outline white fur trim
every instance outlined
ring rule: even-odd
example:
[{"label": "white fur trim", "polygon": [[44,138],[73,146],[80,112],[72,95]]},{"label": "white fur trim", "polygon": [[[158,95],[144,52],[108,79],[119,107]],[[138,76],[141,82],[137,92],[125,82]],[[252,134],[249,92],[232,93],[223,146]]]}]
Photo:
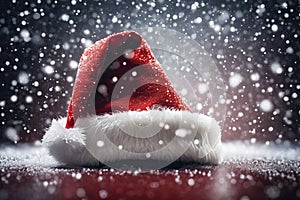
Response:
[{"label": "white fur trim", "polygon": [[[175,160],[197,162],[209,164],[218,164],[221,159],[221,134],[219,124],[212,118],[201,114],[193,113],[186,111],[179,111],[167,109],[163,110],[133,111],[96,116],[89,116],[77,119],[74,128],[65,129],[66,118],[62,118],[57,120],[53,120],[51,126],[46,132],[43,138],[43,144],[49,148],[51,154],[60,162],[72,165],[97,166],[101,161],[102,163],[127,159],[146,159],[145,154],[150,152],[151,159],[166,160]],[[122,144],[122,151],[117,147]]]}]

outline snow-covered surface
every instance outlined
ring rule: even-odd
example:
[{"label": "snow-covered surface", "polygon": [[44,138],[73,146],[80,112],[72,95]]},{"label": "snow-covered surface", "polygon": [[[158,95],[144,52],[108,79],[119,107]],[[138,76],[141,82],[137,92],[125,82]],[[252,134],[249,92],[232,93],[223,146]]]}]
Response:
[{"label": "snow-covered surface", "polygon": [[242,141],[232,141],[234,142],[229,142],[223,143],[223,153],[224,151],[223,158],[224,160],[239,159],[237,160],[248,159],[261,159],[272,160],[276,159],[291,160],[300,161],[300,147],[294,147],[282,145],[269,145],[260,143],[252,144],[245,143]]},{"label": "snow-covered surface", "polygon": [[29,166],[42,167],[53,167],[58,166],[61,164],[58,162],[49,154],[48,149],[38,145],[18,144],[19,145],[11,146],[12,145],[6,146],[2,145],[0,148],[0,166],[4,167],[5,166],[26,166],[31,167]]},{"label": "snow-covered surface", "polygon": [[[262,160],[277,160],[277,159],[289,161],[292,160],[296,161],[300,161],[300,148],[298,147],[293,148],[281,145],[273,146],[262,144],[248,144],[241,141],[235,141],[231,142],[227,142],[223,143],[223,162],[234,160],[251,160],[255,159]],[[58,162],[51,156],[46,148],[39,145],[35,146],[24,144],[19,144],[15,146],[0,146],[0,166],[3,167],[17,166],[38,167],[55,167],[63,165]]]}]

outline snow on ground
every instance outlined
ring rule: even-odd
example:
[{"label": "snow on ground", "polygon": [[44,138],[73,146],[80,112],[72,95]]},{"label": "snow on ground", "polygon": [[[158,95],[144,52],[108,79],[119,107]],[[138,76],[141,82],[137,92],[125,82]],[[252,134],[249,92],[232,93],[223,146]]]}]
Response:
[{"label": "snow on ground", "polygon": [[[242,141],[223,142],[223,162],[235,160],[252,160],[256,159],[261,160],[287,160],[300,161],[300,147],[295,147],[280,145],[270,145],[255,143],[257,144],[249,144]],[[34,146],[26,144],[20,144],[15,146],[6,146],[2,145],[0,148],[0,166],[3,167],[15,166],[38,167],[52,167],[61,166],[62,164],[57,162],[49,153],[47,149],[39,145]]]},{"label": "snow on ground", "polygon": [[269,160],[276,159],[291,160],[300,161],[300,147],[294,147],[282,145],[270,145],[259,143],[253,144],[249,144],[245,143],[242,141],[235,141],[231,142],[227,142],[223,143],[223,153],[224,151],[223,158],[224,160],[239,159],[265,159]]},{"label": "snow on ground", "polygon": [[12,146],[6,146],[2,145],[0,148],[0,166],[4,167],[7,166],[27,166],[46,167],[50,167],[59,166],[59,164],[49,153],[47,149],[39,145],[40,146],[33,146],[26,144],[18,144],[20,145]]}]

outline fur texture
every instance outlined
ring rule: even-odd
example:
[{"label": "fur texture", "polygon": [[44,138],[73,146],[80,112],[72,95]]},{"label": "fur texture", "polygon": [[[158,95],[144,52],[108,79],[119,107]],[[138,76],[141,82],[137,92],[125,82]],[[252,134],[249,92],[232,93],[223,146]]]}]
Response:
[{"label": "fur texture", "polygon": [[97,116],[89,116],[77,119],[74,128],[65,129],[66,118],[62,118],[57,120],[53,120],[51,126],[46,132],[43,138],[43,145],[47,146],[51,154],[60,162],[71,165],[90,166],[95,166],[99,165],[99,161],[103,163],[117,161],[127,159],[136,159],[141,160],[149,158],[156,160],[173,160],[197,162],[208,164],[218,164],[221,159],[221,134],[219,125],[213,118],[200,114],[187,111],[181,111],[167,109],[163,110],[131,111]]}]

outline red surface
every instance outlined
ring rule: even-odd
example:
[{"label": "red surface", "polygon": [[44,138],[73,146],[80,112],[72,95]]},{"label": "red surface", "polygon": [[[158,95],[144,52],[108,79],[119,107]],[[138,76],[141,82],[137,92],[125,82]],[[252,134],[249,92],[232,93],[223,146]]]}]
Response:
[{"label": "red surface", "polygon": [[256,160],[251,161],[227,161],[218,166],[210,166],[188,165],[151,172],[138,173],[117,171],[108,169],[64,169],[52,168],[8,167],[1,169],[0,174],[1,178],[0,187],[0,199],[101,199],[100,194],[107,199],[198,199],[245,199],[300,199],[300,163],[295,161],[287,161],[283,162],[279,160],[268,161]]},{"label": "red surface", "polygon": [[[97,42],[91,47],[85,51],[81,57],[68,114],[67,128],[73,128],[76,118],[85,116],[88,114],[95,114],[100,115],[106,113],[110,113],[113,111],[144,110],[157,105],[161,107],[173,108],[179,110],[190,110],[173,88],[170,82],[155,58],[146,42],[141,36],[134,32],[124,32],[116,34],[110,36]],[[117,98],[112,99],[113,90],[122,78],[125,89],[121,89],[117,88]],[[107,90],[105,94],[97,92],[97,87],[103,85]],[[125,74],[136,68],[135,75]],[[136,86],[140,86],[134,91],[130,90]],[[117,77],[118,81],[113,81],[113,77]],[[124,54],[127,52],[127,56]]]}]

